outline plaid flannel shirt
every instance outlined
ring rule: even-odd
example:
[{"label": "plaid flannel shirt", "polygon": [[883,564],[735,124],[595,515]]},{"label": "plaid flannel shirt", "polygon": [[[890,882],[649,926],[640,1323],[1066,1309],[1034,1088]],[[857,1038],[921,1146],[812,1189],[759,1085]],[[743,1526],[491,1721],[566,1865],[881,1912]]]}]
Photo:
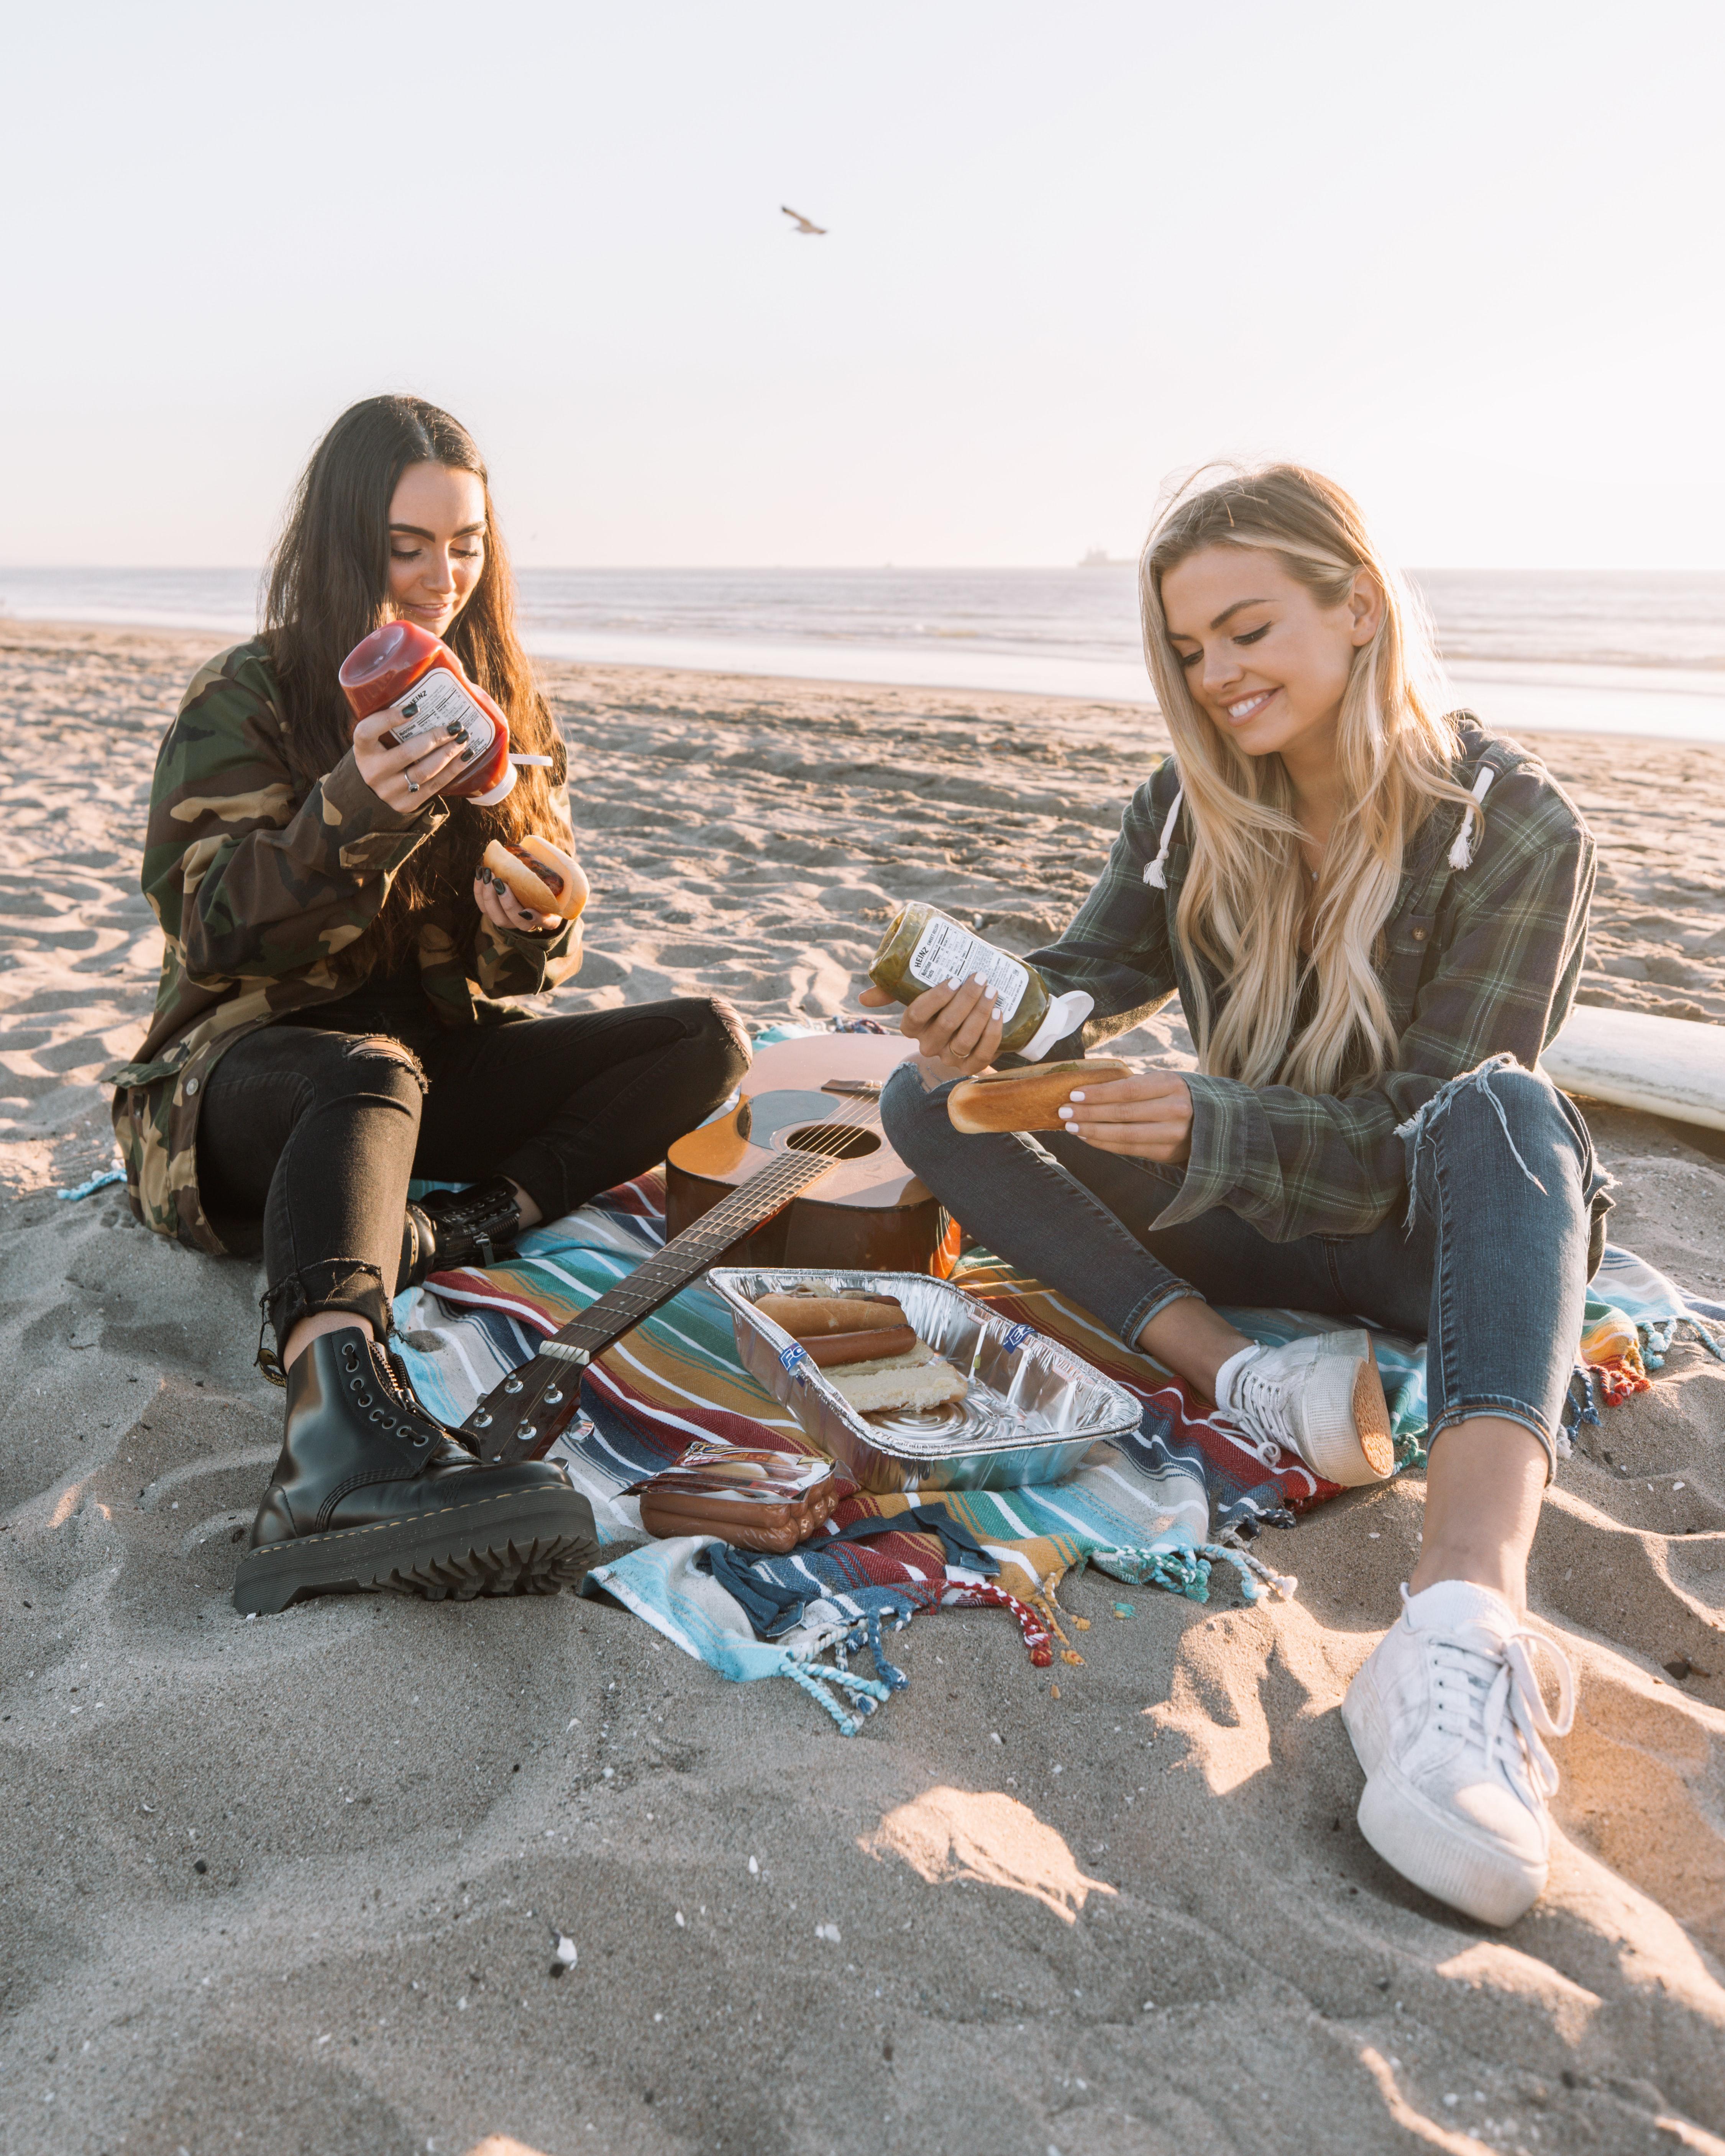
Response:
[{"label": "plaid flannel shirt", "polygon": [[[1583,961],[1595,866],[1593,838],[1579,811],[1537,758],[1462,714],[1456,779],[1471,789],[1483,763],[1494,775],[1481,818],[1445,803],[1431,813],[1409,844],[1397,899],[1380,937],[1378,968],[1399,1043],[1394,1069],[1327,1096],[1193,1073],[1190,1155],[1182,1188],[1158,1224],[1169,1227],[1224,1205],[1278,1242],[1311,1234],[1365,1234],[1406,1203],[1408,1161],[1398,1129],[1446,1083],[1505,1050],[1531,1070],[1568,1014]],[[1189,1024],[1196,1010],[1190,972],[1172,928],[1189,859],[1189,822],[1182,813],[1164,855],[1165,890],[1146,884],[1179,783],[1171,757],[1132,798],[1106,866],[1071,924],[1056,942],[1030,955],[1052,992],[1082,988],[1096,999],[1093,1017],[1049,1055],[1075,1055],[1128,1029],[1178,993]],[[1473,819],[1472,861],[1454,870],[1448,858],[1466,812]],[[1227,993],[1220,975],[1204,968],[1213,1010]]]}]

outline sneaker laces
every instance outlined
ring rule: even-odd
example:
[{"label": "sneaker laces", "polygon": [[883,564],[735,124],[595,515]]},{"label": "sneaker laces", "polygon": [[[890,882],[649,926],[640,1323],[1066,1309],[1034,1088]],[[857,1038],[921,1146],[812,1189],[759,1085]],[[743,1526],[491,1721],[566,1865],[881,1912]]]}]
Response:
[{"label": "sneaker laces", "polygon": [[1228,1425],[1266,1466],[1279,1466],[1278,1453],[1284,1450],[1300,1456],[1285,1385],[1260,1371],[1256,1363],[1269,1355],[1271,1350],[1260,1342],[1255,1356],[1235,1372],[1230,1385],[1232,1404],[1218,1407],[1218,1418]]},{"label": "sneaker laces", "polygon": [[[1545,1635],[1522,1625],[1502,1636],[1471,1625],[1427,1638],[1427,1656],[1432,1676],[1434,1719],[1441,1731],[1461,1738],[1481,1751],[1488,1774],[1502,1765],[1506,1779],[1531,1809],[1555,1795],[1561,1778],[1543,1739],[1566,1737],[1573,1727],[1576,1694],[1573,1668],[1563,1651]],[[1554,1718],[1546,1706],[1533,1661],[1540,1649],[1550,1656],[1558,1686],[1559,1711]]]}]

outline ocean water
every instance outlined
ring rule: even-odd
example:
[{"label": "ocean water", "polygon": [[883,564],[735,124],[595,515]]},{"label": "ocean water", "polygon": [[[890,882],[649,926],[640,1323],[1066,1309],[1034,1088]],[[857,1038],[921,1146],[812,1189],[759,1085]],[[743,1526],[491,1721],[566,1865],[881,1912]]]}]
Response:
[{"label": "ocean water", "polygon": [[[1060,569],[525,569],[519,572],[524,635],[535,653],[588,661],[1153,702],[1139,644],[1133,572],[1127,563]],[[1417,572],[1459,698],[1500,726],[1725,742],[1725,574],[1440,570]],[[0,614],[192,628],[242,636],[254,627],[258,573],[249,570],[0,568]]]}]

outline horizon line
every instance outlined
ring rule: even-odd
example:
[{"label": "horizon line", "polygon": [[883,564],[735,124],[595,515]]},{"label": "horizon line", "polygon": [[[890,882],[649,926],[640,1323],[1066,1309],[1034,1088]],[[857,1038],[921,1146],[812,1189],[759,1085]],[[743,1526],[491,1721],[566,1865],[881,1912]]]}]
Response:
[{"label": "horizon line", "polygon": [[[1106,560],[999,563],[916,562],[789,563],[637,562],[511,562],[515,573],[670,573],[752,574],[952,572],[992,574],[1137,567],[1135,557],[1110,556]],[[1425,574],[1725,576],[1725,563],[1663,566],[1613,564],[1507,564],[1500,562],[1451,562],[1401,565],[1403,574],[1416,577]],[[201,562],[26,562],[0,560],[0,574],[182,573],[263,574],[268,563],[239,564]]]}]

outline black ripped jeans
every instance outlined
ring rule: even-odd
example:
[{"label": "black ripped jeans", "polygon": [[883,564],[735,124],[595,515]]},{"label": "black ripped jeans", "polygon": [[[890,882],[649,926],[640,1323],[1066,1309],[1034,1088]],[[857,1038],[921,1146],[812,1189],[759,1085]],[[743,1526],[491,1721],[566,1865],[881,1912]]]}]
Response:
[{"label": "black ripped jeans", "polygon": [[670,1144],[728,1098],[749,1060],[738,1020],[721,1001],[696,997],[598,1012],[554,1015],[446,1031],[429,1015],[388,1014],[388,1030],[341,1030],[327,1020],[357,1015],[331,1008],[279,1021],[234,1045],[212,1073],[197,1142],[201,1195],[214,1224],[260,1222],[267,1286],[264,1306],[280,1348],[300,1318],[326,1311],[350,1311],[388,1333],[410,1178],[468,1182],[508,1175],[551,1220],[661,1161]]}]

